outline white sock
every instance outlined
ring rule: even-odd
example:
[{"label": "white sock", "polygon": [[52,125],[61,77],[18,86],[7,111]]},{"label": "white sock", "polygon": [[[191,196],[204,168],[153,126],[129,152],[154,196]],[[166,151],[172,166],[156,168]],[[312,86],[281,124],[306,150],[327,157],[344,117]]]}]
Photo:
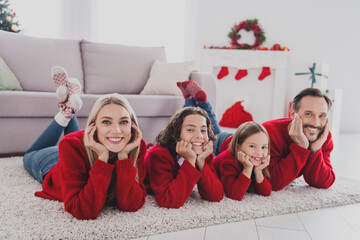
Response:
[{"label": "white sock", "polygon": [[75,95],[70,95],[70,97],[69,97],[67,106],[70,107],[71,107],[76,111],[80,110],[82,106],[82,102],[83,103],[79,95],[77,94],[73,94]]},{"label": "white sock", "polygon": [[65,102],[67,98],[68,93],[67,92],[67,87],[62,85],[60,86],[56,89],[56,95],[60,103],[61,102]]},{"label": "white sock", "polygon": [[71,119],[70,117],[70,119],[65,117],[61,112],[58,112],[55,116],[54,118],[57,123],[61,126],[66,127],[70,121]]}]

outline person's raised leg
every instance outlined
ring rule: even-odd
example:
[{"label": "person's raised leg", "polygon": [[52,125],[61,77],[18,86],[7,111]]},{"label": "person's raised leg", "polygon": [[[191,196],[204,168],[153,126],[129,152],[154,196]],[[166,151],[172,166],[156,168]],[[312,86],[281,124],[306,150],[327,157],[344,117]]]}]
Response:
[{"label": "person's raised leg", "polygon": [[76,118],[72,120],[76,111],[81,108],[82,104],[79,94],[81,90],[81,86],[77,80],[70,80],[67,75],[66,71],[61,67],[54,67],[52,70],[52,78],[55,84],[56,90],[56,95],[59,100],[59,113],[55,115],[54,119],[44,131],[40,135],[26,152],[23,159],[25,169],[37,180],[41,182],[46,173],[58,162],[58,148],[56,145],[60,138],[63,131],[68,132],[76,130],[80,130]]},{"label": "person's raised leg", "polygon": [[189,106],[196,106],[201,108],[206,111],[211,121],[215,136],[216,135],[220,133],[221,133],[221,129],[217,120],[216,121],[216,116],[209,101],[207,100],[207,96],[205,92],[198,83],[192,80],[188,80],[188,81],[181,82],[177,82],[177,86],[179,87],[182,92],[185,99],[185,103],[184,107]]},{"label": "person's raised leg", "polygon": [[209,101],[205,101],[207,102],[197,102],[197,106],[201,108],[206,111],[211,121],[212,127],[215,135],[217,135],[221,133],[222,131],[218,122],[216,118],[216,114],[215,114]]},{"label": "person's raised leg", "polygon": [[198,83],[192,80],[187,80],[189,81],[177,82],[177,85],[180,89],[185,99],[190,98],[190,97],[194,98],[196,102],[206,102],[207,100],[207,96],[205,92],[200,86]]},{"label": "person's raised leg", "polygon": [[59,102],[58,106],[60,111],[56,114],[55,119],[60,125],[66,127],[70,121],[73,117],[76,111],[78,111],[82,106],[82,101],[80,97],[81,90],[81,86],[78,80],[73,78],[69,78],[64,68],[57,66],[52,68],[52,78],[55,84],[56,90],[56,94],[58,98]]},{"label": "person's raised leg", "polygon": [[191,96],[190,98],[185,99],[185,104],[184,102],[183,108],[188,107],[198,107],[196,102],[195,99],[194,100]]},{"label": "person's raised leg", "polygon": [[[53,67],[51,72],[51,76],[56,88],[56,95],[59,101],[58,108],[59,106],[59,112],[55,116],[53,121],[49,125],[36,140],[26,152],[29,152],[42,149],[48,147],[56,145],[60,138],[62,133],[74,116],[75,112],[79,110],[82,105],[82,101],[79,95],[81,90],[81,86],[79,82],[75,79],[68,78],[68,76],[65,69],[61,67]],[[79,130],[78,124],[74,124],[78,121],[76,118],[69,128],[72,132],[77,126],[77,130]]]},{"label": "person's raised leg", "polygon": [[66,135],[70,133],[75,132],[80,130],[80,128],[77,117],[76,116],[75,114],[68,124],[67,128],[66,126],[64,130],[64,135]]}]

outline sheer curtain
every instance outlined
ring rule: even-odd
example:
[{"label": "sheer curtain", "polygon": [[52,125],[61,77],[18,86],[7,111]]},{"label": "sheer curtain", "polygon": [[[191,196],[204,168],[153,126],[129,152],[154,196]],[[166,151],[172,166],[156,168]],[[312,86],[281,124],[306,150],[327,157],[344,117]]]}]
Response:
[{"label": "sheer curtain", "polygon": [[22,33],[26,35],[42,37],[59,38],[64,37],[63,25],[64,7],[64,0],[30,0],[9,0],[10,8],[15,12],[19,22],[20,26],[23,30]]},{"label": "sheer curtain", "polygon": [[93,9],[97,11],[93,14],[98,19],[91,24],[92,39],[98,41],[102,42],[117,43],[139,46],[165,46],[167,55],[168,61],[180,61],[184,59],[185,28],[186,6],[186,0],[119,0],[98,0],[93,2]]},{"label": "sheer curtain", "polygon": [[139,46],[165,46],[168,61],[171,62],[184,60],[185,31],[186,17],[186,7],[188,0],[80,0],[10,0],[11,6],[19,17],[19,20],[24,30],[23,34],[42,37],[74,39],[86,39],[92,41]]}]

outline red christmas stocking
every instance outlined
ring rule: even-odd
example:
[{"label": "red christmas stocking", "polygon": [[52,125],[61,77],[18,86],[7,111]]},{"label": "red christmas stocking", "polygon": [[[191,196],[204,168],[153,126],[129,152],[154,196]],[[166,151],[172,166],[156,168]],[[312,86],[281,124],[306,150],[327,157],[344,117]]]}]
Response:
[{"label": "red christmas stocking", "polygon": [[243,77],[247,76],[248,72],[246,69],[239,69],[236,75],[235,74],[235,79],[238,80],[242,79]]},{"label": "red christmas stocking", "polygon": [[219,80],[228,75],[229,74],[228,67],[224,66],[222,66],[219,73],[218,73],[217,77]]},{"label": "red christmas stocking", "polygon": [[258,78],[260,80],[262,80],[271,74],[270,67],[262,67],[262,71]]}]

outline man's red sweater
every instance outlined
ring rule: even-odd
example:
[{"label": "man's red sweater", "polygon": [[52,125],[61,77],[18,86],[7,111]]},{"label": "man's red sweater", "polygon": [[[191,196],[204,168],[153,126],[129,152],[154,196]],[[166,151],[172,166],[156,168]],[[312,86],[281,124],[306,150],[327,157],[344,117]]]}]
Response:
[{"label": "man's red sweater", "polygon": [[197,185],[200,196],[205,200],[217,202],[223,198],[223,187],[215,172],[213,165],[213,153],[207,159],[202,173],[189,163],[188,161],[184,160],[183,164],[180,166],[176,159],[172,156],[167,148],[159,145],[156,145],[147,152],[145,159],[145,166],[148,171],[150,188],[154,193],[156,202],[162,207],[173,208],[178,208],[182,206],[189,197],[196,183]]},{"label": "man's red sweater", "polygon": [[[224,191],[226,196],[234,200],[240,201],[244,196],[249,188],[252,180],[246,176],[242,172],[243,168],[239,162],[235,158],[231,153],[229,148],[217,156],[214,161],[214,166],[219,176],[224,187]],[[269,196],[272,190],[272,186],[265,176],[264,179],[261,183],[254,182],[255,192],[261,195],[265,196]],[[232,136],[225,141],[228,142],[232,139]]]},{"label": "man's red sweater", "polygon": [[319,188],[329,188],[335,180],[335,175],[330,162],[330,154],[333,149],[332,134],[329,132],[327,139],[321,148],[315,153],[311,153],[310,149],[305,149],[294,143],[289,134],[288,130],[288,126],[291,120],[290,118],[283,118],[269,121],[262,124],[266,129],[270,137],[271,155],[271,159],[268,168],[270,172],[273,190],[279,190],[283,188],[293,181],[296,178],[302,175],[307,183],[311,186]]},{"label": "man's red sweater", "polygon": [[64,201],[65,210],[79,219],[93,219],[97,218],[105,203],[107,196],[107,192],[113,175],[115,174],[115,178],[114,189],[116,201],[116,206],[123,211],[135,211],[141,208],[145,204],[146,191],[144,185],[142,184],[145,171],[143,162],[146,151],[146,143],[142,140],[137,163],[138,168],[139,184],[136,180],[136,169],[133,164],[131,158],[124,160],[116,160],[115,165],[110,164],[96,159],[91,169],[83,144],[84,130],[80,131],[71,133],[63,137],[59,144],[59,158],[58,163],[45,175],[42,185],[43,190],[34,194],[44,198],[54,200]]}]

